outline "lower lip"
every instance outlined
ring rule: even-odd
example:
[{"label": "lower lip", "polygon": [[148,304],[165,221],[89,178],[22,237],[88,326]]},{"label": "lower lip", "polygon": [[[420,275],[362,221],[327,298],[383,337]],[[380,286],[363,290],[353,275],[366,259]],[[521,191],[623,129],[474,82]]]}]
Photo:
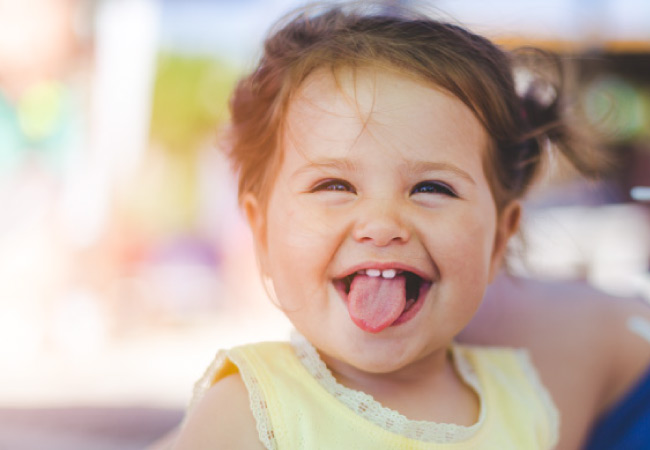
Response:
[{"label": "lower lip", "polygon": [[402,313],[390,326],[390,327],[399,325],[407,322],[413,318],[419,311],[422,307],[424,303],[424,295],[421,294],[417,301],[413,305],[409,310]]}]

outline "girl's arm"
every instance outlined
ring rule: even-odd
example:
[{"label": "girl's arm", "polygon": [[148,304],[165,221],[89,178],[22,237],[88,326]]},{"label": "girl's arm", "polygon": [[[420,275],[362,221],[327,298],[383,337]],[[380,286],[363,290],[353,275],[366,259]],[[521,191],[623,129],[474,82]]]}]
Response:
[{"label": "girl's arm", "polygon": [[193,450],[226,448],[252,450],[265,449],[258,438],[255,420],[249,406],[249,397],[245,386],[238,373],[222,379],[209,389],[199,403],[190,413],[180,431],[175,443],[171,448],[181,450]]}]

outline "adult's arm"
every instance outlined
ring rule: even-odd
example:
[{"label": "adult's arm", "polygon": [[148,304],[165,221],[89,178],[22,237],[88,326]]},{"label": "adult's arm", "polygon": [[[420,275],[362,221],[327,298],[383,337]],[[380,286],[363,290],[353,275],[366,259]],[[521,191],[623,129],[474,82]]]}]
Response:
[{"label": "adult's arm", "polygon": [[[626,411],[623,417],[643,419],[650,408],[650,402],[636,404],[631,415],[630,404],[623,401],[645,380],[650,362],[650,342],[629,326],[630,319],[650,322],[650,306],[641,299],[618,298],[604,293],[581,281],[545,281],[500,275],[489,288],[484,301],[474,319],[459,336],[459,341],[482,345],[502,345],[528,348],[544,382],[562,413],[561,434],[561,448],[589,448],[593,441],[587,438],[591,429],[592,437],[599,429],[610,434],[613,430],[604,420],[619,411]],[[650,448],[650,427],[646,426],[644,436],[645,448]],[[598,434],[598,439],[602,441],[604,434]],[[645,406],[645,413],[638,407]],[[608,448],[629,448],[614,446]]]}]

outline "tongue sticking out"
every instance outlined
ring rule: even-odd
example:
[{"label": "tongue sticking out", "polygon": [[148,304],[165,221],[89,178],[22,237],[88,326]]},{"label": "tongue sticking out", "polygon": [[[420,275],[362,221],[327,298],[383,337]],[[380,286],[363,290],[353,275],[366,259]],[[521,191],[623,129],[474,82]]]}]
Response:
[{"label": "tongue sticking out", "polygon": [[387,279],[380,277],[371,277],[363,275],[358,275],[353,279],[348,296],[348,308],[350,316],[356,325],[365,331],[377,333],[389,326],[402,314],[406,303],[406,281],[404,276],[397,276],[391,279]]}]

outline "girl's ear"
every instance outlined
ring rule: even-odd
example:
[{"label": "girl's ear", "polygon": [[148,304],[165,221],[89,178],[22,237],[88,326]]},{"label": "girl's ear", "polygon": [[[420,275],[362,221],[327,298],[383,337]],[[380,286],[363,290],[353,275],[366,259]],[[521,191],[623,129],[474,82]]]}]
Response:
[{"label": "girl's ear", "polygon": [[251,193],[246,193],[242,199],[242,206],[253,237],[256,255],[263,274],[266,273],[264,264],[266,252],[266,228],[264,211],[258,199]]},{"label": "girl's ear", "polygon": [[498,219],[493,251],[491,262],[489,277],[489,282],[492,282],[502,265],[505,252],[510,238],[518,231],[520,222],[521,212],[521,204],[517,201],[511,201],[502,211]]}]

